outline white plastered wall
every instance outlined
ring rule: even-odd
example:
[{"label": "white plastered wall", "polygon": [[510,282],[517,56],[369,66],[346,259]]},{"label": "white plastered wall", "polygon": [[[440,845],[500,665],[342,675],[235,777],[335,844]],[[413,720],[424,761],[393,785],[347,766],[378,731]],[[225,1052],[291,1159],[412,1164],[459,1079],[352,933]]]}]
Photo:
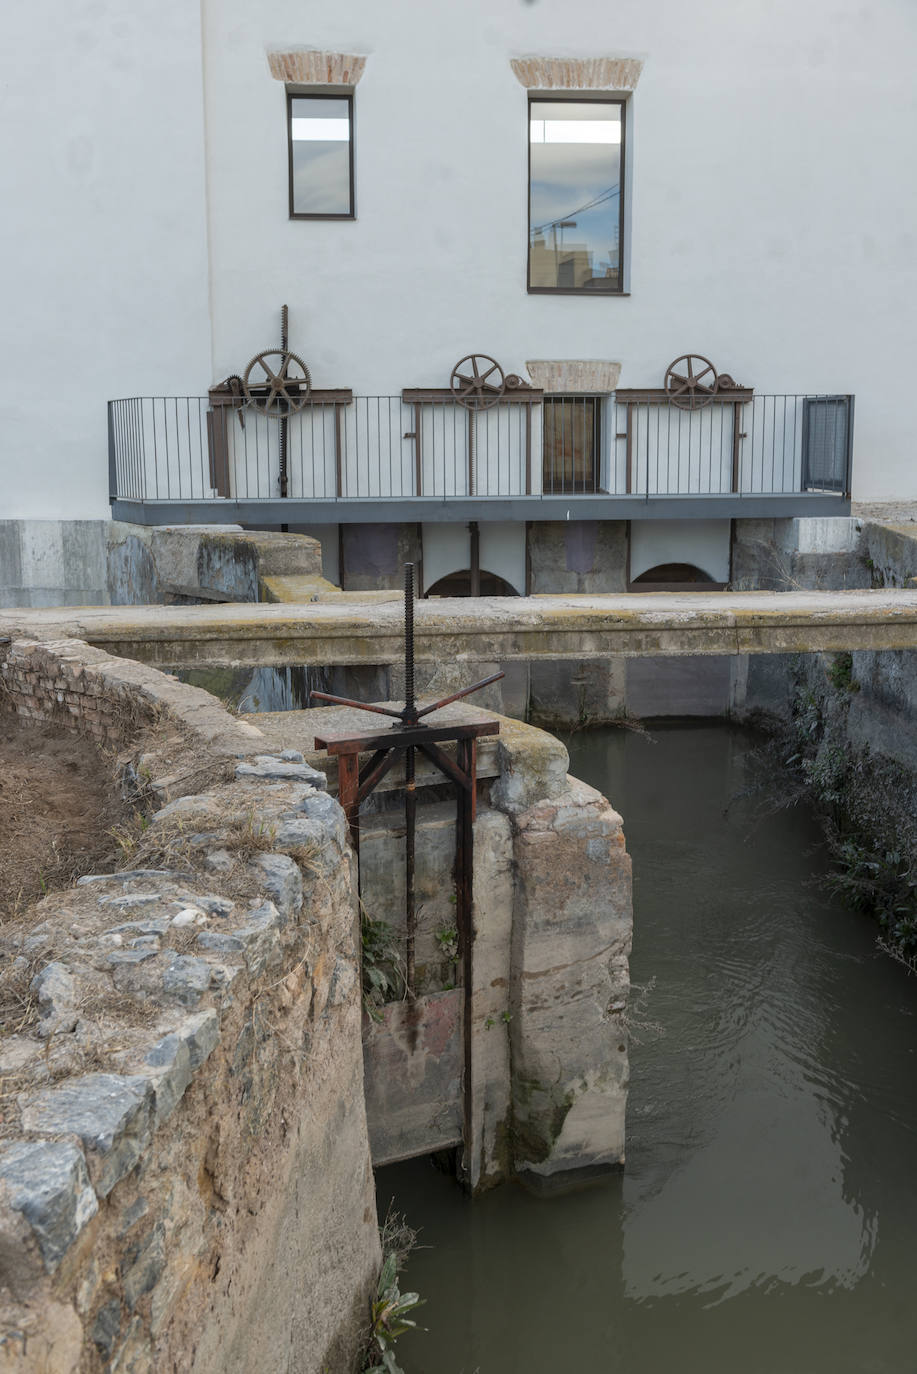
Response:
[{"label": "white plastered wall", "polygon": [[[526,358],[621,360],[621,386],[659,385],[668,361],[690,348],[761,392],[853,392],[857,395],[854,496],[868,500],[917,498],[910,395],[917,299],[917,179],[907,174],[907,154],[917,146],[917,7],[902,0],[708,1],[699,11],[674,0],[465,1],[461,12],[423,0],[348,0],[322,7],[295,0],[203,0],[203,90],[200,12],[193,0],[36,0],[7,8],[0,60],[0,149],[8,190],[0,223],[4,324],[9,343],[0,382],[1,517],[76,519],[107,514],[105,402],[116,395],[197,394],[278,340],[280,304],[291,306],[291,345],[309,361],[316,386],[352,386],[359,395],[398,394],[404,385],[443,386],[460,355],[482,349],[522,376]],[[511,56],[640,55],[646,63],[630,104],[632,207],[629,298],[529,296],[526,292],[526,93],[509,66]],[[366,54],[366,70],[356,90],[356,221],[289,221],[284,86],[269,73],[266,52],[297,47]],[[208,231],[213,337],[208,319]]]},{"label": "white plastered wall", "polygon": [[630,526],[630,581],[634,580],[645,572],[661,564],[686,563],[701,568],[714,582],[727,583],[730,575],[730,521],[685,520],[656,520],[633,521]]},{"label": "white plastered wall", "polygon": [[106,401],[121,396],[198,393],[210,380],[206,200],[200,11],[194,0],[31,0],[5,6],[0,61],[0,156],[4,188],[0,232],[0,289],[6,350],[0,377],[0,516],[9,519],[93,519],[109,515]]},{"label": "white plastered wall", "polygon": [[[525,590],[525,527],[523,523],[482,522],[479,527],[479,553],[480,569],[504,579],[520,596]],[[470,568],[470,535],[467,522],[456,523],[424,523],[423,528],[423,575],[425,592],[444,576]]]},{"label": "white plastered wall", "polygon": [[[902,173],[902,149],[917,147],[917,96],[911,61],[917,46],[917,7],[894,0],[751,1],[710,0],[698,11],[671,0],[570,0],[564,5],[503,0],[466,0],[461,12],[419,0],[344,0],[337,6],[304,8],[298,0],[205,0],[214,295],[214,376],[236,370],[277,336],[279,304],[291,307],[291,340],[321,386],[351,385],[358,394],[397,394],[404,385],[446,386],[452,365],[471,349],[486,351],[523,376],[525,358],[614,358],[622,361],[621,386],[660,385],[666,364],[689,348],[762,393],[856,392],[856,497],[917,497],[912,428],[906,407],[889,399],[909,394],[917,294],[917,180]],[[509,58],[523,56],[642,55],[646,64],[629,108],[633,137],[631,297],[529,296],[525,289],[526,199],[526,92],[511,72]],[[267,72],[266,49],[298,46],[367,54],[366,70],[356,90],[356,221],[288,221],[284,86]]]}]

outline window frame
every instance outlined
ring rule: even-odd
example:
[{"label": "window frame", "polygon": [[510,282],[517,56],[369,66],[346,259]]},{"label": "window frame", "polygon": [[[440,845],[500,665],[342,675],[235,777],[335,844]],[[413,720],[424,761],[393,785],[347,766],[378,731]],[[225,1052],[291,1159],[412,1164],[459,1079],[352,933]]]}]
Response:
[{"label": "window frame", "polygon": [[[354,156],[355,134],[354,103],[354,91],[337,88],[317,90],[313,88],[308,90],[287,86],[286,97],[288,159],[288,207],[290,220],[346,221],[356,219]],[[293,144],[292,134],[293,100],[321,100],[338,99],[347,102],[349,129],[349,196],[350,210],[346,213],[302,212],[294,209]]]},{"label": "window frame", "polygon": [[[527,211],[527,242],[525,268],[527,294],[573,296],[579,298],[598,298],[629,295],[625,282],[625,264],[627,249],[625,240],[626,222],[625,203],[628,193],[626,181],[627,169],[627,108],[629,101],[626,95],[608,95],[601,93],[573,94],[553,90],[545,92],[529,92],[526,107],[527,180],[526,187]],[[531,109],[533,104],[543,102],[581,104],[614,104],[620,106],[621,127],[619,186],[619,250],[618,287],[612,290],[592,291],[581,288],[556,287],[539,287],[531,285],[531,259],[532,237],[531,208],[532,151],[531,138]]]},{"label": "window frame", "polygon": [[[542,468],[541,477],[542,493],[546,495],[593,495],[602,493],[600,482],[602,468],[602,444],[604,440],[606,419],[604,403],[608,398],[606,393],[580,392],[576,393],[549,393],[543,397],[542,436]],[[558,485],[553,473],[549,487],[545,465],[545,457],[547,426],[546,406],[574,402],[573,418],[575,424],[576,402],[583,403],[584,415],[586,402],[592,403],[592,464],[591,485],[578,484],[575,478],[568,484],[563,484],[563,474],[560,479],[562,484]],[[562,409],[561,418],[563,425],[564,413]]]}]

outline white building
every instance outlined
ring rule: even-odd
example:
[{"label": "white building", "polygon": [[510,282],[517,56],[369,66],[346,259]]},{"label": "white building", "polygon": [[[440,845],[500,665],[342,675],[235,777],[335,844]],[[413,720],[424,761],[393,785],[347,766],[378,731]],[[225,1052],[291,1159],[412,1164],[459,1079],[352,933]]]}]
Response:
[{"label": "white building", "polygon": [[[0,604],[100,597],[106,520],[229,522],[320,532],[329,574],[352,586],[392,580],[407,553],[422,561],[424,590],[480,566],[484,590],[618,588],[658,565],[688,565],[718,583],[729,579],[731,521],[756,516],[846,513],[855,500],[917,497],[910,397],[917,316],[916,9],[910,0],[749,0],[686,6],[673,0],[466,0],[460,8],[416,0],[341,0],[336,6],[277,0],[36,1],[7,13],[2,57],[4,362],[0,408]],[[254,406],[210,389],[280,343],[280,305],[289,305],[289,347],[309,366],[312,393],[295,388],[287,422],[263,416],[270,376],[258,363],[247,373]],[[452,394],[475,369],[467,355],[487,356],[486,409],[465,409]],[[693,410],[687,362],[667,366],[685,353],[704,358]]]}]

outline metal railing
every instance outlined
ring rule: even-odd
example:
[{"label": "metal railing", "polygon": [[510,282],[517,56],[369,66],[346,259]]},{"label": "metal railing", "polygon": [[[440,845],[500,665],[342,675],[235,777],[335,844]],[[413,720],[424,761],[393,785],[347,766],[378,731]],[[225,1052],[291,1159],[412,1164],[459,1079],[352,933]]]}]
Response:
[{"label": "metal railing", "polygon": [[109,459],[112,499],[149,502],[277,500],[284,471],[287,498],[304,502],[529,498],[673,497],[817,494],[849,497],[853,430],[852,395],[717,395],[714,403],[689,411],[651,395],[627,392],[605,397],[515,397],[476,413],[449,401],[416,401],[386,396],[314,401],[280,423],[247,406],[212,405],[208,397],[147,397],[109,402]]}]

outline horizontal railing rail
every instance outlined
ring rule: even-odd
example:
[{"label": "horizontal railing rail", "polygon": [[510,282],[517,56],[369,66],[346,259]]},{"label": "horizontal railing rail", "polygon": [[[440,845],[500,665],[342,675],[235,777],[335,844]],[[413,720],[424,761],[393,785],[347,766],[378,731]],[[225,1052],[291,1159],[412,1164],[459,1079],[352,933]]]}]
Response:
[{"label": "horizontal railing rail", "polygon": [[784,495],[811,493],[850,499],[854,398],[845,394],[773,395],[722,392],[698,409],[686,410],[651,393],[629,392],[601,397],[506,398],[486,409],[470,411],[449,400],[359,396],[344,391],[317,393],[314,400],[281,421],[254,409],[205,397],[137,397],[108,402],[110,489],[113,502],[275,501],[282,495],[301,502],[494,500],[513,497],[634,498]]}]

